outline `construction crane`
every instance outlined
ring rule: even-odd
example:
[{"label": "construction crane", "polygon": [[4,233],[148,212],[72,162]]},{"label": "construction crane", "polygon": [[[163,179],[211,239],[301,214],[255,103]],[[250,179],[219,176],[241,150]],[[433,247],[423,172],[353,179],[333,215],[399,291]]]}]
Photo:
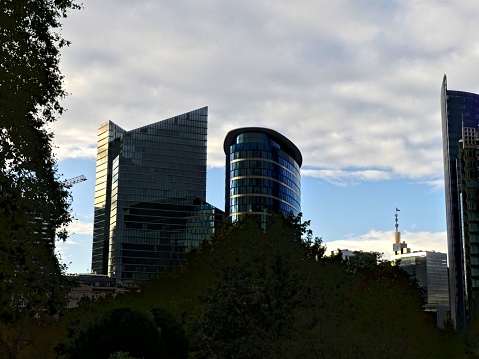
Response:
[{"label": "construction crane", "polygon": [[87,178],[83,175],[79,175],[81,176],[77,176],[70,179],[64,180],[63,183],[65,186],[65,187],[69,188],[73,186],[73,185],[87,180]]}]

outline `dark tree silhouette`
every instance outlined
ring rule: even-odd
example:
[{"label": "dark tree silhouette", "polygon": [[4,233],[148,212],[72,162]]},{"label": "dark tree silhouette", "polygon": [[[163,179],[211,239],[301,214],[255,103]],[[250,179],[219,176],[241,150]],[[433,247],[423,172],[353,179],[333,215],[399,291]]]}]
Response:
[{"label": "dark tree silhouette", "polygon": [[66,357],[73,359],[93,358],[102,359],[108,359],[111,354],[118,352],[126,352],[129,356],[147,359],[160,358],[163,352],[158,328],[151,314],[127,308],[118,308],[105,313],[100,320],[87,326],[87,328],[78,332],[71,346],[66,349]]},{"label": "dark tree silhouette", "polygon": [[61,285],[61,267],[53,252],[55,233],[64,240],[66,236],[65,226],[72,220],[69,210],[70,197],[67,190],[58,179],[56,161],[52,152],[52,134],[48,127],[63,111],[60,101],[66,94],[63,88],[62,77],[59,67],[60,49],[69,43],[60,36],[61,18],[66,17],[67,10],[79,8],[72,0],[2,0],[0,4],[0,319],[5,322],[20,314],[54,314],[63,304]]}]

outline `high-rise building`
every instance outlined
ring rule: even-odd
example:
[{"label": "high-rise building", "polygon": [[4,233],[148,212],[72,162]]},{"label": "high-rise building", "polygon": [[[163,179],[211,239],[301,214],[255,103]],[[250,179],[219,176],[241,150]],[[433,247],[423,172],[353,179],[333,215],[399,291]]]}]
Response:
[{"label": "high-rise building", "polygon": [[461,181],[460,175],[459,142],[462,138],[462,127],[475,128],[479,125],[479,95],[467,92],[448,90],[446,74],[444,75],[441,92],[441,105],[444,171],[445,187],[446,211],[449,267],[449,280],[451,311],[451,316],[455,323],[456,327],[459,331],[463,330],[467,324],[466,287],[464,253],[464,242],[462,237],[461,220],[460,192],[459,188]]},{"label": "high-rise building", "polygon": [[301,210],[301,185],[300,168],[302,164],[302,156],[298,148],[286,137],[271,129],[255,127],[234,129],[227,134],[224,143],[224,151],[226,155],[225,202],[225,212],[229,219],[233,221],[237,220],[245,213],[257,214],[262,216],[262,223],[266,222],[267,213],[271,212],[298,215]]},{"label": "high-rise building", "polygon": [[462,138],[459,144],[460,172],[461,183],[460,184],[461,228],[462,238],[464,245],[464,255],[465,271],[467,319],[470,321],[477,319],[477,314],[479,310],[479,187],[479,165],[478,161],[479,155],[479,133],[477,128],[471,128],[463,127]]},{"label": "high-rise building", "polygon": [[172,268],[181,262],[185,251],[213,233],[215,223],[223,220],[223,212],[205,202],[206,198],[207,124],[207,107],[200,109],[132,130],[127,132],[109,120],[99,127],[95,193],[95,211],[92,258],[92,271],[98,274],[106,274],[120,282],[126,280],[146,280]]}]

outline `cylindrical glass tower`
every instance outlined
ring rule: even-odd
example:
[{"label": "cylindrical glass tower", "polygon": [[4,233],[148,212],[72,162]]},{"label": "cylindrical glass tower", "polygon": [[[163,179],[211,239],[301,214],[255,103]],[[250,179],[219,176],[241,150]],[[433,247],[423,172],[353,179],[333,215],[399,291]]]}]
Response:
[{"label": "cylindrical glass tower", "polygon": [[286,137],[271,129],[255,127],[234,129],[228,133],[224,142],[224,149],[226,156],[225,201],[225,212],[229,219],[233,221],[238,220],[242,214],[249,213],[265,216],[270,212],[298,215],[301,210],[300,169],[302,162],[302,156],[298,148]]}]

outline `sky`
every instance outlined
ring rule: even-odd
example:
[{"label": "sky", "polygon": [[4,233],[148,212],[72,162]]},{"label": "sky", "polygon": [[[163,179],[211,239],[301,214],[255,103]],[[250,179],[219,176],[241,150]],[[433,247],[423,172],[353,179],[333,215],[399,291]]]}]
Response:
[{"label": "sky", "polygon": [[63,21],[62,36],[72,43],[62,50],[60,67],[69,96],[62,102],[67,111],[51,126],[62,180],[85,174],[87,181],[72,186],[72,212],[76,219],[69,228],[72,234],[66,243],[58,243],[56,248],[72,274],[90,272],[91,257],[97,128],[109,119],[127,131],[205,106],[209,107],[207,201],[224,210],[224,162],[223,142],[227,132],[238,127],[254,126],[271,128],[288,137],[302,151],[302,211],[304,220],[310,220],[314,235],[321,238],[329,251],[339,249],[379,251],[387,258],[391,256],[397,207],[402,239],[414,250],[447,251],[440,106],[440,90],[443,77],[447,73],[449,89],[479,93],[478,69],[479,55],[479,8],[476,0],[335,0],[274,0],[202,0],[155,1],[151,0],[82,0],[83,9],[70,12]]}]

